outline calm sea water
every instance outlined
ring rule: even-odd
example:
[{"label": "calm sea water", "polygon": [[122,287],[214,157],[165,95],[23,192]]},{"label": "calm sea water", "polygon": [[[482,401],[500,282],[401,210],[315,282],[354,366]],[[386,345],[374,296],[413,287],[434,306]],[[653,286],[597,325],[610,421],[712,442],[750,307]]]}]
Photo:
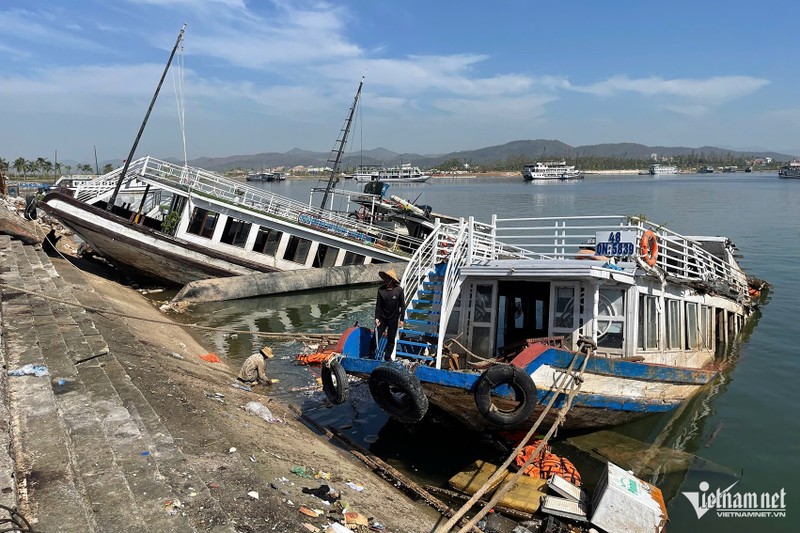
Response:
[{"label": "calm sea water", "polygon": [[[678,411],[613,429],[613,435],[692,454],[691,467],[660,476],[640,474],[661,487],[668,501],[671,531],[800,531],[800,500],[797,479],[800,474],[800,400],[797,383],[800,378],[797,302],[800,292],[800,180],[779,179],[774,173],[651,176],[587,176],[586,180],[558,183],[526,183],[520,178],[448,178],[391,187],[390,193],[433,207],[434,211],[486,221],[493,212],[501,216],[640,215],[685,235],[728,235],[745,255],[742,264],[749,273],[770,282],[774,287],[751,333],[734,346],[730,354],[732,363],[719,380]],[[314,377],[307,367],[294,366],[293,359],[302,347],[295,343],[272,345],[278,355],[267,367],[280,381],[272,393],[299,406],[320,422],[343,429],[349,436],[421,482],[444,485],[449,477],[475,459],[502,460],[504,448],[491,436],[469,433],[435,415],[410,428],[389,420],[373,404],[365,388],[354,390],[352,402],[325,409],[316,398],[295,389],[314,385]],[[371,323],[375,288],[319,291],[298,295],[270,297],[202,305],[180,319],[209,326],[266,331],[340,331],[356,322]],[[786,518],[719,518],[713,510],[698,519],[684,492],[697,492],[704,481],[712,492],[738,482],[730,492],[786,493]],[[260,348],[260,341],[249,336],[206,335],[205,343],[237,363]],[[565,442],[562,434],[555,450],[572,457],[591,489],[603,465]],[[312,180],[262,184],[264,188],[307,202]]]}]

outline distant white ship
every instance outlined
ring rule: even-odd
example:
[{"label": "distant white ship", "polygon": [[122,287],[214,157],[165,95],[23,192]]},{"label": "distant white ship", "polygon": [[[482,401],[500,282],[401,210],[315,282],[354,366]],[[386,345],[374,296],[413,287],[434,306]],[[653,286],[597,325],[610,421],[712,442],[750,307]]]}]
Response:
[{"label": "distant white ship", "polygon": [[353,175],[353,179],[357,182],[362,182],[377,181],[389,183],[413,183],[426,182],[431,176],[422,172],[418,167],[411,166],[411,164],[403,164],[399,166],[384,168],[361,169]]},{"label": "distant white ship", "polygon": [[649,173],[652,175],[675,174],[680,173],[677,167],[673,165],[652,164],[649,168]]},{"label": "distant white ship", "polygon": [[574,165],[568,166],[564,160],[557,162],[537,162],[534,164],[525,165],[522,171],[522,175],[525,181],[542,180],[560,180],[583,179],[583,174],[578,170],[576,170]]}]

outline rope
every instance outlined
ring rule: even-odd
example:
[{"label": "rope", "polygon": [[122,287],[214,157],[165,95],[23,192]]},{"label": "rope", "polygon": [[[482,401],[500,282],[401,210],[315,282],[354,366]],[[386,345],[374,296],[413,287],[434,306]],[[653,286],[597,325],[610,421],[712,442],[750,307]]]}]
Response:
[{"label": "rope", "polygon": [[160,324],[173,326],[178,325],[204,331],[233,334],[250,335],[267,338],[276,339],[309,340],[322,340],[330,338],[332,334],[305,332],[266,332],[220,328],[190,324],[181,324],[168,320],[154,319],[129,315],[103,308],[88,306],[54,297],[38,292],[25,289],[11,285],[0,279],[0,284],[6,288],[55,302],[75,307],[80,307],[87,311],[104,315],[117,316],[128,319],[132,319],[150,323]]},{"label": "rope", "polygon": [[[495,472],[450,519],[447,523],[435,530],[435,533],[448,533],[468,510],[473,507],[488,490],[492,486],[505,474],[507,468],[536,432],[539,426],[554,404],[557,398],[566,388],[568,379],[570,379],[570,385],[578,381],[578,390],[580,386],[580,380],[589,358],[588,353],[578,377],[572,375],[578,357],[576,353],[567,370],[561,377],[554,392],[545,408],[529,431],[499,468]],[[518,472],[523,472],[525,468],[534,460],[562,420],[566,412],[562,406],[563,413],[560,413],[547,435]],[[476,524],[497,502],[494,497],[481,511],[478,517],[473,519],[466,527],[458,531],[464,531]],[[572,396],[569,396],[565,408],[569,408]],[[510,485],[501,496],[510,489]]]}]

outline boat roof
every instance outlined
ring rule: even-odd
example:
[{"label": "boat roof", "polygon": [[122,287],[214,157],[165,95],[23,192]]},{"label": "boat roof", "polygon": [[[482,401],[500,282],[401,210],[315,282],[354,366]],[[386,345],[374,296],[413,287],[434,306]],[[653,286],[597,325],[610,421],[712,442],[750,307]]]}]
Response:
[{"label": "boat roof", "polygon": [[525,259],[498,259],[464,266],[461,270],[462,275],[469,277],[501,278],[506,279],[512,278],[581,279],[593,279],[610,280],[633,285],[636,277],[636,264],[628,262],[612,265],[605,261],[598,260],[558,259],[539,259],[527,258]]}]

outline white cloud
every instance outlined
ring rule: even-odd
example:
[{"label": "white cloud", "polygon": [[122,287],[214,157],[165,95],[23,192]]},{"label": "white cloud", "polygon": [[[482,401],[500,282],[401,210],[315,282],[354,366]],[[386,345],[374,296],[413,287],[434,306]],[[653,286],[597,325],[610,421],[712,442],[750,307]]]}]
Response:
[{"label": "white cloud", "polygon": [[746,76],[717,76],[704,79],[666,79],[655,77],[632,79],[626,76],[616,76],[606,80],[585,86],[571,85],[567,87],[571,90],[604,96],[608,96],[622,92],[633,92],[649,96],[666,95],[683,97],[712,102],[724,102],[750,94],[769,84],[768,80]]},{"label": "white cloud", "polygon": [[[83,37],[63,31],[55,24],[42,24],[43,21],[53,21],[56,15],[44,12],[38,12],[16,9],[17,10],[0,11],[0,25],[3,37],[12,37],[21,42],[47,43],[51,46],[57,46],[88,50],[92,49],[96,50],[101,49],[96,43]],[[67,28],[74,29],[72,25],[68,25]]]}]

